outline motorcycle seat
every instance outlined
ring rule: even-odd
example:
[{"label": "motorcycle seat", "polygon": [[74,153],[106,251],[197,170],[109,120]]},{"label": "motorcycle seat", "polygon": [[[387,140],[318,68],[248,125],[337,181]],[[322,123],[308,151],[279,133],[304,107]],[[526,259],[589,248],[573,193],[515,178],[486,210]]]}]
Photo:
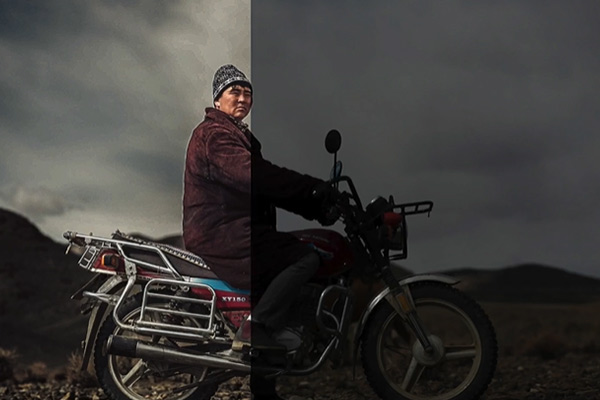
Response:
[{"label": "motorcycle seat", "polygon": [[[210,279],[219,279],[204,261],[201,257],[191,252],[169,245],[161,243],[144,240],[116,231],[113,235],[113,239],[140,244],[157,248],[165,255],[169,262],[177,272],[185,276]],[[126,256],[135,259],[159,266],[164,266],[165,264],[163,260],[157,252],[147,249],[143,249],[135,247],[127,247],[123,249]]]}]

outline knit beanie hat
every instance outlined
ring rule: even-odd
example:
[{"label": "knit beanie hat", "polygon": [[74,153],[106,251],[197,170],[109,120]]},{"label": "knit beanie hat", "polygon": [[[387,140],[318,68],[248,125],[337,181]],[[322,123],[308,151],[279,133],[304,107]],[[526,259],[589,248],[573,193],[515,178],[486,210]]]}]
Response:
[{"label": "knit beanie hat", "polygon": [[216,72],[214,76],[213,83],[213,100],[216,100],[222,92],[230,85],[237,82],[244,83],[252,88],[251,82],[247,78],[241,71],[231,64],[227,64],[220,67]]}]

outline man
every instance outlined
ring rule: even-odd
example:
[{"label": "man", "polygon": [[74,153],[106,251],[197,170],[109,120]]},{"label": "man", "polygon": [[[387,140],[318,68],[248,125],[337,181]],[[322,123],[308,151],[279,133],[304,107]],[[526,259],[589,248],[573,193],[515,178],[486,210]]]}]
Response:
[{"label": "man", "polygon": [[[309,220],[321,218],[322,202],[314,193],[326,193],[326,184],[321,180],[274,165],[262,157],[260,144],[243,121],[253,105],[253,86],[243,73],[232,65],[224,65],[216,71],[213,82],[213,107],[207,108],[204,121],[193,131],[187,150],[184,182],[183,217],[184,244],[187,249],[201,256],[219,277],[235,287],[252,291],[252,339],[247,321],[240,327],[233,344],[234,351],[249,347],[266,351],[279,350],[283,347],[272,338],[272,334],[285,326],[286,315],[302,284],[308,281],[318,268],[319,259],[315,252],[290,234],[275,231],[275,206],[301,215]],[[268,384],[260,379],[260,388],[251,385],[257,399],[279,399],[275,393],[274,383]]]}]

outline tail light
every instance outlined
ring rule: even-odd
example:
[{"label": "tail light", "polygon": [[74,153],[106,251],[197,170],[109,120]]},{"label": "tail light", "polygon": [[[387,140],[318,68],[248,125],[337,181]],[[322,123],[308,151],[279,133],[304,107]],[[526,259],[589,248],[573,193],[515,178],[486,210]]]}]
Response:
[{"label": "tail light", "polygon": [[94,264],[93,268],[100,270],[114,273],[124,269],[124,262],[122,257],[118,253],[113,250],[103,250]]}]

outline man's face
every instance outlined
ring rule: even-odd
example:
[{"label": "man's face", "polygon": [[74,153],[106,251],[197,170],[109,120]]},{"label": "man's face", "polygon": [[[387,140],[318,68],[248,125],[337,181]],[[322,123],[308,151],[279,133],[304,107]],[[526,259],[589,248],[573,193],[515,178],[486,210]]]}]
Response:
[{"label": "man's face", "polygon": [[243,120],[249,114],[252,104],[252,90],[248,87],[234,84],[223,91],[220,97],[215,102],[215,108],[216,108],[226,113],[239,121]]}]

